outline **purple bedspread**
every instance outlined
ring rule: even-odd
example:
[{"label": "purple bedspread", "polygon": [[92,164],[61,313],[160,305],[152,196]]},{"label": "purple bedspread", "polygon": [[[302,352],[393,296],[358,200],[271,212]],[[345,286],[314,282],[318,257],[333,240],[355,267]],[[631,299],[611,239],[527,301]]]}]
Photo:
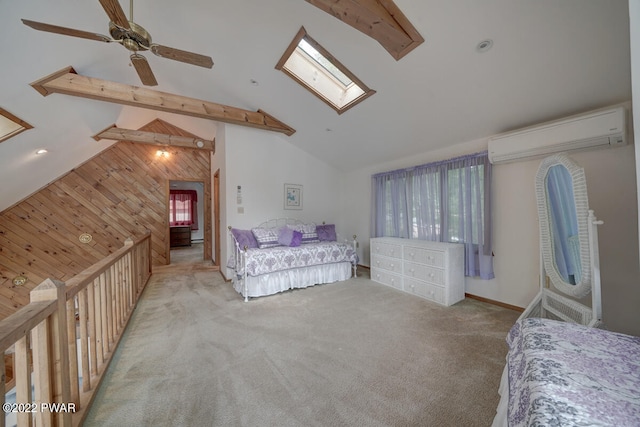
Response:
[{"label": "purple bedspread", "polygon": [[508,350],[509,406],[508,421],[510,426],[640,426],[640,338],[579,325],[546,319],[531,318],[517,321],[507,336]]}]

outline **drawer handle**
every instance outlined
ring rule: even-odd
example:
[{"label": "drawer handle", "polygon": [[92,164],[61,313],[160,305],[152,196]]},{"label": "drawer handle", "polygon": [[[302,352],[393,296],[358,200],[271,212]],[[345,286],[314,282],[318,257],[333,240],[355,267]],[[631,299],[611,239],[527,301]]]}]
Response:
[{"label": "drawer handle", "polygon": [[411,271],[410,272],[413,274],[415,271],[413,268],[409,270]]},{"label": "drawer handle", "polygon": [[380,278],[380,274],[376,274],[376,278],[380,279],[378,278]]},{"label": "drawer handle", "polygon": [[378,261],[380,260],[376,261],[376,265],[379,266],[380,265],[380,261]]},{"label": "drawer handle", "polygon": [[392,262],[390,265],[391,268],[394,268],[395,266]]},{"label": "drawer handle", "polygon": [[433,278],[435,276],[432,272],[431,274],[430,272],[429,277]]}]

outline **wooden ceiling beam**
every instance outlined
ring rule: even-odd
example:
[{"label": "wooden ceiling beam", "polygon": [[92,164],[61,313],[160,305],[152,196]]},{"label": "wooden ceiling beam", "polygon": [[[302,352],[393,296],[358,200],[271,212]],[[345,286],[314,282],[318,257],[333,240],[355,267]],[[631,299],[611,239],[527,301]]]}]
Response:
[{"label": "wooden ceiling beam", "polygon": [[392,0],[306,0],[306,1],[358,30],[379,42],[395,59],[399,60],[422,43],[424,39]]},{"label": "wooden ceiling beam", "polygon": [[104,139],[123,141],[127,141],[162,146],[170,146],[181,147],[211,151],[215,151],[215,140],[207,140],[200,138],[174,135],[119,128],[115,124],[93,136],[94,139],[98,141]]},{"label": "wooden ceiling beam", "polygon": [[57,93],[148,109],[201,118],[227,123],[283,133],[289,136],[293,134],[295,130],[277,119],[261,110],[251,111],[197,99],[154,90],[80,75],[70,66],[34,82],[30,85],[45,97],[52,93]]}]

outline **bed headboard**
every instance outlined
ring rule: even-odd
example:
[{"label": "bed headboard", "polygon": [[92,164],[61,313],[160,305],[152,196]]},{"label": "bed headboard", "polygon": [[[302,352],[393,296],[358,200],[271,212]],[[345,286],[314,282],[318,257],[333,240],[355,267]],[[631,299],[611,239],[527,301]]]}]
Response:
[{"label": "bed headboard", "polygon": [[271,219],[262,223],[257,226],[260,228],[276,228],[283,227],[286,225],[304,224],[304,222],[300,220],[291,218],[279,218],[275,219]]}]

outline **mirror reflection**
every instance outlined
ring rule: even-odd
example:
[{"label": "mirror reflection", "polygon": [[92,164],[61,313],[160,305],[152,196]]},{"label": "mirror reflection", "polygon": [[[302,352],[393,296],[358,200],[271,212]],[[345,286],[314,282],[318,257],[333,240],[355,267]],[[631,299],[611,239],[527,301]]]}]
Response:
[{"label": "mirror reflection", "polygon": [[580,245],[578,233],[578,221],[576,211],[572,179],[570,173],[564,165],[559,164],[549,168],[546,179],[546,190],[553,247],[554,261],[557,271],[566,283],[573,285],[580,282],[581,278]]}]

